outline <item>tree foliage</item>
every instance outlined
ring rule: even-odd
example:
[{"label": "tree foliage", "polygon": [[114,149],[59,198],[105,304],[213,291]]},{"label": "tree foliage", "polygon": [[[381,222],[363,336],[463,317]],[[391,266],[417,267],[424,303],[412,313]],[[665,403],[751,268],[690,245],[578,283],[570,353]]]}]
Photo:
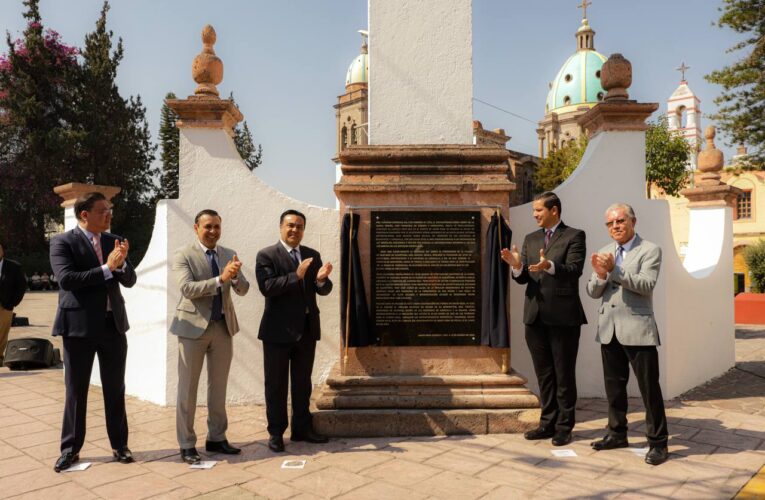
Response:
[{"label": "tree foliage", "polygon": [[744,258],[750,273],[752,284],[752,291],[756,293],[765,293],[765,239],[761,239],[754,244],[747,247],[744,252]]},{"label": "tree foliage", "polygon": [[551,150],[547,157],[543,158],[534,173],[534,182],[535,190],[539,193],[552,190],[562,183],[576,168],[581,160],[588,143],[587,136],[583,134],[580,138],[574,141],[564,142],[562,146]]},{"label": "tree foliage", "polygon": [[43,27],[37,0],[25,0],[27,25],[22,37],[14,41],[7,35],[8,52],[0,57],[0,211],[0,229],[19,254],[26,255],[47,254],[46,230],[63,220],[60,199],[52,191],[54,186],[68,182],[81,182],[119,186],[122,190],[114,200],[113,230],[128,237],[132,244],[131,258],[137,263],[145,250],[152,230],[155,171],[152,167],[154,150],[140,97],[121,98],[115,81],[124,50],[121,40],[113,47],[112,32],[105,27],[109,4],[105,1],[94,30],[85,37],[83,50],[64,44],[56,32]]},{"label": "tree foliage", "polygon": [[765,0],[723,0],[722,13],[717,25],[722,28],[728,28],[746,37],[726,52],[742,51],[742,57],[735,63],[704,76],[708,81],[723,86],[723,91],[714,101],[719,107],[719,111],[712,116],[720,129],[728,134],[732,143],[749,145],[748,168],[765,169]]},{"label": "tree foliage", "polygon": [[669,130],[666,115],[661,115],[656,122],[650,123],[646,133],[646,180],[648,197],[650,197],[650,185],[655,185],[668,195],[676,197],[688,182],[689,172],[687,168],[691,150],[689,143],[680,135]]},{"label": "tree foliage", "polygon": [[[179,116],[164,102],[161,111],[161,118],[159,132],[160,152],[160,156],[162,164],[161,171],[159,198],[170,199],[177,199],[179,195],[178,181],[179,175],[179,131],[176,125]],[[164,99],[176,99],[176,95],[170,91]]]}]

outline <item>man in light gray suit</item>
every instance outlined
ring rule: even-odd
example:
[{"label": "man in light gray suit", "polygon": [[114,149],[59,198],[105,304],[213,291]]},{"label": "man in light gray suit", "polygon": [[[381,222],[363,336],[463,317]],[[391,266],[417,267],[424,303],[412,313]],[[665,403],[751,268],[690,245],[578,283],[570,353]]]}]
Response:
[{"label": "man in light gray suit", "polygon": [[652,295],[660,271],[662,251],[658,246],[643,239],[635,233],[636,218],[632,207],[626,204],[617,203],[608,208],[605,215],[607,229],[615,242],[604,247],[590,258],[594,271],[587,285],[587,294],[593,298],[602,298],[598,319],[597,340],[600,344],[608,406],[608,434],[602,439],[594,441],[591,445],[597,451],[627,447],[627,386],[630,364],[635,373],[646,411],[646,435],[650,448],[645,458],[646,463],[657,466],[668,459],[667,443],[668,437],[667,423],[659,378],[659,365],[657,347],[660,343],[658,331],[653,312]]},{"label": "man in light gray suit", "polygon": [[191,464],[201,461],[195,446],[197,438],[193,427],[197,400],[197,389],[203,363],[207,359],[208,386],[207,397],[208,409],[206,451],[237,455],[241,450],[230,445],[226,439],[227,419],[225,406],[227,382],[233,351],[232,337],[240,330],[231,296],[231,289],[241,297],[248,292],[249,284],[241,272],[241,263],[233,250],[217,245],[221,232],[221,218],[216,211],[207,209],[196,215],[194,227],[196,241],[178,250],[174,255],[172,269],[180,287],[182,296],[169,331],[178,336],[179,354],[178,371],[179,377],[176,416],[177,434],[182,460]]}]

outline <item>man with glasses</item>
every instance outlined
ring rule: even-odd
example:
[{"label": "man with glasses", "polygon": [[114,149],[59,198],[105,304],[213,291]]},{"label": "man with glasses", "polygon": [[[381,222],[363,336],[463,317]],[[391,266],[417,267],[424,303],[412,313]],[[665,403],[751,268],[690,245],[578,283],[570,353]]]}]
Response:
[{"label": "man with glasses", "polygon": [[667,460],[668,429],[659,377],[659,365],[657,347],[660,343],[657,325],[653,315],[652,295],[660,270],[662,253],[658,246],[642,238],[635,232],[636,218],[631,205],[616,203],[609,207],[605,214],[606,225],[613,242],[590,257],[594,271],[587,285],[587,293],[593,298],[603,300],[599,309],[597,340],[600,344],[608,406],[608,434],[603,438],[595,441],[590,445],[597,451],[627,447],[627,419],[628,403],[627,386],[630,364],[635,374],[646,411],[646,436],[650,447],[645,459],[647,464],[658,465]]},{"label": "man with glasses", "polygon": [[311,376],[314,360],[316,343],[320,338],[320,318],[315,295],[328,295],[332,289],[332,282],[328,279],[333,267],[331,263],[322,264],[320,253],[301,244],[307,220],[303,214],[295,210],[287,210],[280,215],[280,241],[258,252],[256,259],[256,277],[260,291],[265,297],[265,306],[258,337],[263,343],[264,374],[267,418],[267,427],[269,435],[268,447],[275,452],[284,452],[283,434],[288,425],[287,397],[289,381],[291,377],[292,399],[291,441],[304,441],[314,443],[326,443],[328,439],[313,430],[309,404],[312,388]]},{"label": "man with glasses", "polygon": [[59,284],[58,308],[53,327],[53,335],[63,337],[66,396],[60,449],[61,455],[53,467],[56,472],[67,469],[79,460],[79,453],[85,439],[88,390],[94,358],[98,356],[104,403],[107,433],[114,456],[121,464],[135,461],[128,446],[128,426],[124,399],[125,387],[124,379],[127,350],[126,332],[129,326],[120,286],[131,287],[136,283],[136,272],[127,257],[129,249],[128,240],[108,232],[112,216],[111,206],[102,193],[92,192],[82,196],[75,201],[74,212],[78,222],[77,227],[53,238],[50,243],[50,263]]}]

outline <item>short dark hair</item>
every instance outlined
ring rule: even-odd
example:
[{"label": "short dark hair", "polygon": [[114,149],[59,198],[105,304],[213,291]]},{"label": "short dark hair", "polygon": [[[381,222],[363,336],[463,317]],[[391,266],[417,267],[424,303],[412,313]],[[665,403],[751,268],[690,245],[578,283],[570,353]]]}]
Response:
[{"label": "short dark hair", "polygon": [[198,224],[201,217],[205,215],[209,215],[209,216],[221,218],[218,212],[214,210],[210,209],[204,209],[197,213],[194,220],[195,224]]},{"label": "short dark hair", "polygon": [[557,195],[554,192],[549,191],[541,193],[534,197],[534,201],[542,201],[545,208],[550,210],[554,207],[558,207],[558,214],[561,215],[562,211],[561,201]]},{"label": "short dark hair", "polygon": [[307,224],[307,220],[305,215],[302,213],[296,210],[292,209],[289,209],[285,211],[280,215],[280,225],[282,224],[285,217],[289,215],[293,215],[298,216],[302,218],[304,222],[304,224]]},{"label": "short dark hair", "polygon": [[81,220],[81,211],[91,211],[94,205],[97,201],[106,200],[106,198],[103,193],[97,192],[91,192],[85,194],[81,196],[75,201],[74,208],[75,215],[77,220]]}]

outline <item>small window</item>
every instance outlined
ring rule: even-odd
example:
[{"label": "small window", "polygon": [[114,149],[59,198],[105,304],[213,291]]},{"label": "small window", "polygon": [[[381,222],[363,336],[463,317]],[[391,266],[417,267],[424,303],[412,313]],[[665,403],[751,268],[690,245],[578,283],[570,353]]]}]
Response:
[{"label": "small window", "polygon": [[571,100],[570,96],[565,96],[564,99],[564,105],[569,105],[571,104]]},{"label": "small window", "polygon": [[566,82],[571,82],[573,78],[571,74],[566,74],[564,78]]},{"label": "small window", "polygon": [[358,140],[357,133],[357,129],[355,124],[353,124],[351,128],[351,145],[355,145],[358,143],[357,138]]},{"label": "small window", "polygon": [[599,80],[601,76],[601,70],[597,70],[595,74],[595,75]]},{"label": "small window", "polygon": [[748,219],[752,218],[752,190],[747,190],[738,195],[737,199],[735,219],[737,220]]},{"label": "small window", "polygon": [[347,145],[348,132],[347,127],[343,126],[341,130],[341,150],[345,149]]}]

